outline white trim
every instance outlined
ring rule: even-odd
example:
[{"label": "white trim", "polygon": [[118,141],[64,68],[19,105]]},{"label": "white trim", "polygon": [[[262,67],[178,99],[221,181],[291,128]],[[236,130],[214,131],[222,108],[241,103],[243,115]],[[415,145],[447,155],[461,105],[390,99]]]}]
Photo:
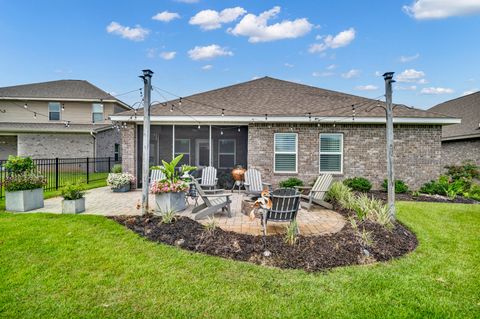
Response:
[{"label": "white trim", "polygon": [[212,127],[213,126],[209,125],[209,166],[212,166],[212,157],[213,152],[212,147],[213,143],[212,136]]},{"label": "white trim", "polygon": [[23,97],[16,97],[0,96],[0,100],[4,100],[25,101],[57,101],[84,102],[97,102],[116,103],[120,105],[128,110],[132,110],[132,107],[125,103],[119,100],[105,99],[95,98],[97,99],[88,99],[74,98],[52,97],[45,98]]},{"label": "white trim", "polygon": [[175,125],[172,125],[172,161],[175,157]]},{"label": "white trim", "polygon": [[[268,120],[265,120],[265,117],[255,116],[198,116],[194,115],[195,121],[189,116],[151,116],[152,124],[168,124],[172,123],[181,124],[192,124],[197,125],[200,123],[204,125],[212,124],[227,123],[233,125],[245,125],[251,123],[289,123],[330,124],[334,123],[339,124],[350,124],[354,123],[361,124],[382,124],[386,123],[385,117],[355,117],[355,119],[348,117],[322,117],[321,121],[310,120],[304,116],[268,116]],[[397,124],[460,124],[462,119],[456,118],[426,118],[404,117],[394,117],[393,122]],[[137,116],[135,121],[132,116],[118,115],[111,115],[110,120],[115,121],[137,122],[139,123],[143,121],[143,116]]]},{"label": "white trim", "polygon": [[[59,102],[55,101],[51,101],[47,103],[48,115],[48,119],[50,123],[50,121],[57,122],[58,122],[62,120],[62,110],[61,112],[62,104]],[[59,118],[58,120],[54,120],[50,119],[50,113],[57,113],[59,114]],[[52,111],[50,110],[50,106],[54,104],[58,104],[58,108],[59,106],[58,112],[56,111]]]},{"label": "white trim", "polygon": [[[197,168],[202,168],[206,166],[203,166],[199,165],[200,151],[199,143],[207,143],[210,141],[206,139],[195,139],[195,166],[199,167]],[[209,166],[211,165],[206,165]]]},{"label": "white trim", "polygon": [[[232,138],[226,138],[222,139],[218,139],[218,150],[217,154],[218,160],[218,168],[221,169],[229,169],[235,166],[236,160],[236,139]],[[221,153],[220,145],[221,141],[233,141],[234,143],[233,153]],[[233,165],[232,167],[228,167],[220,166],[220,155],[233,155],[234,157]]]},{"label": "white trim", "polygon": [[[92,123],[96,123],[105,122],[104,104],[100,102],[95,102],[91,104],[91,115]],[[94,120],[94,115],[96,114],[100,114],[100,112],[94,112],[94,108],[96,104],[97,105],[101,106],[102,110],[101,114],[102,116],[101,121],[98,121],[98,122]]]},{"label": "white trim", "polygon": [[[277,132],[279,133],[274,133],[274,143],[273,147],[274,147],[273,165],[274,169],[274,173],[279,173],[279,174],[283,173],[288,174],[297,174],[298,172],[298,133],[294,132]],[[287,134],[293,134],[295,135],[295,171],[277,171],[276,168],[276,154],[294,154],[293,152],[277,152],[276,149],[276,136],[279,135],[285,135]]]},{"label": "white trim", "polygon": [[[319,173],[324,174],[343,174],[344,148],[344,138],[343,133],[320,133],[319,136]],[[340,145],[341,152],[322,152],[321,149],[321,136],[324,135],[332,135],[341,136]],[[321,155],[324,154],[329,154],[340,155],[340,171],[322,171],[321,168]]]}]

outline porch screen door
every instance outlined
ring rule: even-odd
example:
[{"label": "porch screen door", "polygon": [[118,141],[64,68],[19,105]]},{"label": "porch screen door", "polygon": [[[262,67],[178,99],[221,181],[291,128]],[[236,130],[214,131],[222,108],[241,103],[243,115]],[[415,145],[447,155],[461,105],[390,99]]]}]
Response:
[{"label": "porch screen door", "polygon": [[196,148],[195,165],[198,167],[205,167],[209,166],[209,143],[208,139],[197,139],[196,142]]}]

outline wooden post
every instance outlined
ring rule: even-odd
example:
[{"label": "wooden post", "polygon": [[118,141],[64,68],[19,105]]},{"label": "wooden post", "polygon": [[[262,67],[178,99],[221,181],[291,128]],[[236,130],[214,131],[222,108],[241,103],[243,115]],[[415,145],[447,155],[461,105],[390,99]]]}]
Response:
[{"label": "wooden post", "polygon": [[143,75],[139,77],[142,78],[144,82],[144,113],[143,136],[143,142],[142,165],[142,215],[148,213],[149,205],[148,199],[149,191],[149,176],[150,140],[150,111],[151,89],[151,79],[153,72],[147,69],[148,70],[143,70]]},{"label": "wooden post", "polygon": [[388,72],[383,75],[385,80],[386,104],[386,144],[387,166],[387,181],[388,201],[389,215],[391,221],[395,220],[396,215],[395,206],[395,191],[394,172],[393,153],[394,143],[393,120],[392,92],[392,83],[394,83],[393,76],[394,72]]}]

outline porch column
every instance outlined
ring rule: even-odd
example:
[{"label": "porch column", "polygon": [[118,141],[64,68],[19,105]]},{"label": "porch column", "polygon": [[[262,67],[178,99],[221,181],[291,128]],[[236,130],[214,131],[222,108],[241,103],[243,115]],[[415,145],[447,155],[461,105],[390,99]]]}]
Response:
[{"label": "porch column", "polygon": [[[120,130],[121,134],[121,148],[122,166],[123,172],[127,172],[137,177],[136,166],[136,133],[136,123],[127,123],[126,127]],[[137,184],[134,184],[135,189]]]},{"label": "porch column", "polygon": [[209,127],[209,166],[212,166],[212,128],[210,124]]},{"label": "porch column", "polygon": [[173,124],[172,127],[172,161],[175,157],[175,124]]}]

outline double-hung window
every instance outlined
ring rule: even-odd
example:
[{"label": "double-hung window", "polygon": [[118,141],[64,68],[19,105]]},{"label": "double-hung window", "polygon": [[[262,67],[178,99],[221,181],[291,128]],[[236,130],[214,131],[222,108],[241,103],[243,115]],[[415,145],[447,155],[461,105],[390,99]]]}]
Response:
[{"label": "double-hung window", "polygon": [[236,143],[235,139],[219,139],[218,152],[218,164],[219,168],[228,169],[233,168],[235,164],[236,158]]},{"label": "double-hung window", "polygon": [[181,154],[183,154],[182,160],[178,163],[181,165],[186,164],[186,165],[190,165],[190,139],[175,139],[175,152],[174,156],[176,157],[180,155]]},{"label": "double-hung window", "polygon": [[275,133],[274,138],[274,173],[297,173],[297,133]]},{"label": "double-hung window", "polygon": [[119,161],[120,155],[120,144],[116,143],[114,145],[114,161],[117,162]]},{"label": "double-hung window", "polygon": [[49,120],[53,121],[57,121],[60,120],[60,114],[61,106],[59,102],[51,102],[48,104]]},{"label": "double-hung window", "polygon": [[327,134],[320,134],[320,151],[319,155],[320,159],[320,173],[324,173],[343,174],[343,134],[331,133]]},{"label": "double-hung window", "polygon": [[95,123],[104,121],[104,111],[103,104],[99,103],[93,103],[92,106],[92,121]]}]

